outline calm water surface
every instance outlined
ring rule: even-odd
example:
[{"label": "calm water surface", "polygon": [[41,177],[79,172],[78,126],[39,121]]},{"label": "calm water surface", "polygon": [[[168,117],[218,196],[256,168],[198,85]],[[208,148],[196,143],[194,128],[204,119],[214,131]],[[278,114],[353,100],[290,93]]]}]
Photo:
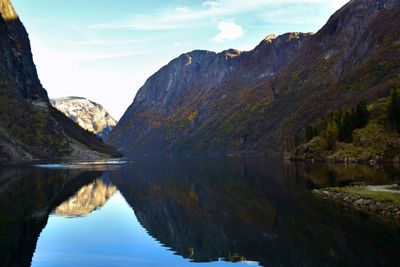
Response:
[{"label": "calm water surface", "polygon": [[400,176],[400,169],[394,166],[377,167],[312,164],[294,164],[264,158],[260,159],[143,159],[131,160],[123,164],[60,164],[31,167],[0,167],[0,266],[15,267],[31,266],[36,267],[169,266],[236,266],[400,266],[400,232],[395,229],[363,214],[344,209],[332,203],[313,197],[309,189],[330,186],[345,185],[353,181],[365,181],[370,184],[381,184],[396,181]]}]

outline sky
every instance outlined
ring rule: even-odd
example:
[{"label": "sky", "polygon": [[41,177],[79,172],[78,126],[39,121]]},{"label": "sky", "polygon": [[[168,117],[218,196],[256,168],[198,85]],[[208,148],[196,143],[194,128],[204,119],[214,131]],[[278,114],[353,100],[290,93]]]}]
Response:
[{"label": "sky", "polygon": [[286,32],[317,32],[335,11],[345,4],[347,0],[198,0],[37,0],[13,0],[14,6],[29,34],[35,61],[41,81],[51,98],[67,96],[81,96],[102,104],[116,119],[120,118],[131,103],[138,90],[150,76],[170,61],[183,53],[199,49],[218,52],[231,48],[247,51],[252,49],[269,34],[282,34]]}]

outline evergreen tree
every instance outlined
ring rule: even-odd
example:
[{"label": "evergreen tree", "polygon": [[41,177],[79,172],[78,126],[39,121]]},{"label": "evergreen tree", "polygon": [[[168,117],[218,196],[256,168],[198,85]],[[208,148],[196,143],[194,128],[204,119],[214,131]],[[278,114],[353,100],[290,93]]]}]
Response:
[{"label": "evergreen tree", "polygon": [[338,130],[338,137],[339,141],[346,142],[351,142],[352,140],[352,134],[354,130],[354,121],[353,110],[350,114],[347,110],[342,116],[342,120]]},{"label": "evergreen tree", "polygon": [[338,140],[342,142],[352,142],[352,135],[355,129],[363,128],[368,122],[369,118],[369,113],[366,101],[361,101],[356,108],[351,110],[351,112],[344,110],[343,109],[339,111],[338,115],[336,115],[336,121],[338,129]]},{"label": "evergreen tree", "polygon": [[328,150],[332,150],[335,148],[337,137],[338,139],[338,128],[336,120],[332,120],[331,123],[328,124],[324,135],[326,142],[326,149]]},{"label": "evergreen tree", "polygon": [[388,118],[391,128],[400,133],[400,96],[398,90],[399,89],[393,89],[390,94],[389,98],[388,99]]},{"label": "evergreen tree", "polygon": [[369,116],[369,112],[368,110],[366,101],[361,101],[357,106],[354,115],[355,119],[354,120],[354,127],[355,129],[359,128],[363,128],[368,122]]},{"label": "evergreen tree", "polygon": [[296,133],[294,136],[294,146],[297,147],[301,144],[300,139],[300,138]]},{"label": "evergreen tree", "polygon": [[317,133],[316,129],[311,125],[309,125],[306,127],[305,134],[307,143],[308,142],[312,140],[316,135],[317,137]]}]

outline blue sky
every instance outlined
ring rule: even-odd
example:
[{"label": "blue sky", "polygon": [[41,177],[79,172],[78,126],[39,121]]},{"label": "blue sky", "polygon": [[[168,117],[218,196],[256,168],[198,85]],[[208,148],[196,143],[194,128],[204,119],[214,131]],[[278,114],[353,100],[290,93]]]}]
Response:
[{"label": "blue sky", "polygon": [[52,98],[71,95],[86,97],[103,105],[118,120],[133,100],[136,93],[148,77],[171,60],[183,53],[197,49],[211,50],[218,52],[230,48],[249,50],[253,48],[268,34],[279,34],[296,31],[303,32],[317,32],[334,12],[347,2],[347,0],[218,0],[213,1],[201,0],[170,0],[37,0],[33,1],[13,0],[14,6],[29,32],[35,61],[41,81]]}]

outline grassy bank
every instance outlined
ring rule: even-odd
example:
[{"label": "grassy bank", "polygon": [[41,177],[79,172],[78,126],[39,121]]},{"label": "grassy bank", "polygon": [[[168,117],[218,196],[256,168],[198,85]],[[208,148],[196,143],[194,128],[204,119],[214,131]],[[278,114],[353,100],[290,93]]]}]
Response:
[{"label": "grassy bank", "polygon": [[[342,193],[353,195],[357,195],[364,199],[370,199],[378,202],[391,203],[396,205],[400,205],[400,191],[396,192],[384,191],[374,191],[373,188],[375,187],[347,187],[343,188],[339,188],[334,191],[340,192],[344,192]],[[390,189],[390,187],[387,188]]]},{"label": "grassy bank", "polygon": [[313,193],[317,196],[326,199],[332,200],[344,206],[350,207],[350,208],[368,213],[384,221],[394,224],[398,227],[400,227],[400,190],[396,190],[394,185],[386,185],[384,186],[374,186],[352,187],[341,187],[318,189],[313,190]]}]

